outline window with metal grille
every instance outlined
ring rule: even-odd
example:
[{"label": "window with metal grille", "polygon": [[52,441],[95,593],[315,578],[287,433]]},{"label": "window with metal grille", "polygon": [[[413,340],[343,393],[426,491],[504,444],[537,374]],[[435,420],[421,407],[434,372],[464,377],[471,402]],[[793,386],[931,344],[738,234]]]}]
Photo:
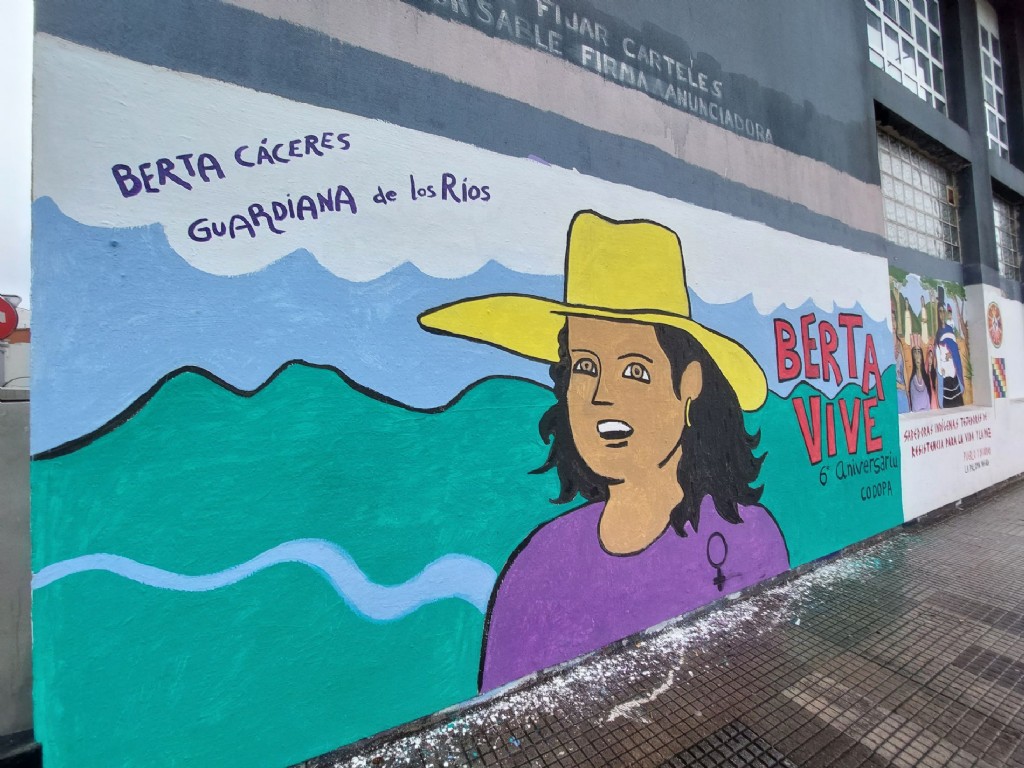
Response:
[{"label": "window with metal grille", "polygon": [[994,211],[996,244],[1000,274],[1011,279],[1020,280],[1020,245],[1019,206],[994,195]]},{"label": "window with metal grille", "polygon": [[879,159],[884,207],[885,235],[888,240],[937,257],[960,261],[958,194],[952,172],[915,149],[885,132],[878,132]]},{"label": "window with metal grille", "polygon": [[1009,159],[1004,79],[1003,58],[998,33],[998,20],[994,9],[984,0],[979,0],[978,9],[983,87],[984,88],[988,142],[990,148],[996,150],[1001,157]]},{"label": "window with metal grille", "polygon": [[867,22],[870,61],[941,112],[946,113],[944,70],[938,0],[864,0],[868,11]]}]

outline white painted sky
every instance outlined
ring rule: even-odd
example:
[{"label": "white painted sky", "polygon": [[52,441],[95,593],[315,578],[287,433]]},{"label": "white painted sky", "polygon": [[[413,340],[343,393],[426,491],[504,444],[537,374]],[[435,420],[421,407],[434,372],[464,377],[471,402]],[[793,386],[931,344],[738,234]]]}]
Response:
[{"label": "white painted sky", "polygon": [[[348,280],[369,281],[409,261],[430,276],[455,277],[471,274],[492,259],[519,273],[562,274],[566,227],[576,210],[593,209],[615,219],[649,218],[669,227],[683,239],[689,285],[708,303],[731,303],[751,293],[757,310],[766,315],[781,304],[796,308],[809,299],[823,309],[860,303],[867,313],[880,321],[889,318],[886,261],[771,229],[765,225],[558,168],[500,154],[374,120],[307,105],[217,81],[148,66],[43,35],[37,40],[35,70],[38,105],[35,117],[39,159],[34,170],[34,195],[51,197],[65,214],[84,224],[101,227],[162,226],[172,248],[194,267],[217,275],[236,275],[256,271],[303,247],[329,271]],[[327,213],[317,220],[279,222],[284,234],[273,234],[264,227],[256,234],[198,242],[189,237],[191,222],[226,221],[258,202],[270,210],[270,203],[334,188],[339,182],[348,185],[359,201],[359,213]],[[224,163],[225,178],[190,179],[190,190],[171,182],[141,194],[123,196],[110,171],[117,164],[135,166],[188,153],[209,152]],[[288,140],[325,130],[350,134],[350,149],[294,158],[287,163],[246,168],[235,163],[235,149],[245,144],[250,160],[263,137],[289,151]],[[438,190],[444,172],[490,187],[490,200],[457,204],[437,198],[410,199],[410,174],[421,188],[430,183]],[[384,207],[370,201],[378,183],[396,191],[396,200]]]},{"label": "white painted sky", "polygon": [[15,0],[4,4],[4,21],[0,26],[0,102],[0,146],[3,150],[0,154],[0,271],[0,294],[14,294],[23,297],[22,307],[30,306],[29,295],[30,281],[31,123],[32,5],[31,0]]}]

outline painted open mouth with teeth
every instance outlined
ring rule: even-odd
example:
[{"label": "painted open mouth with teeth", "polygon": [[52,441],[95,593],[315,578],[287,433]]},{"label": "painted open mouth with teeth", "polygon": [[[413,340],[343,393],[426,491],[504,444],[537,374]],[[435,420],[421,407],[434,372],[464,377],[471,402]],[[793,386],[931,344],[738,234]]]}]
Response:
[{"label": "painted open mouth with teeth", "polygon": [[597,423],[597,429],[601,437],[607,440],[624,440],[628,438],[632,435],[634,430],[628,423],[617,420],[602,420]]}]

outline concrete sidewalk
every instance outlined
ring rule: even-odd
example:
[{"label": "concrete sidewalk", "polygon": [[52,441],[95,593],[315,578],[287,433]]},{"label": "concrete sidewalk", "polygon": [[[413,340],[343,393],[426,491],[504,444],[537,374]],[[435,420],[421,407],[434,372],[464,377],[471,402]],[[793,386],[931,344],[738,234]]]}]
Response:
[{"label": "concrete sidewalk", "polygon": [[748,599],[735,600],[645,636],[624,648],[595,655],[571,668],[467,710],[411,736],[375,742],[310,761],[307,766],[749,766],[1024,766],[1024,483],[1017,483],[961,512],[930,523],[906,527],[883,541]]}]

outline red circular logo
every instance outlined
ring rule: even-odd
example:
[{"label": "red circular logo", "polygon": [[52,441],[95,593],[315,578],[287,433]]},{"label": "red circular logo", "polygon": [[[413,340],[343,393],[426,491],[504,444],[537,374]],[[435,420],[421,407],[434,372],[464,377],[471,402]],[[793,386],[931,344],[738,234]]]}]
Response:
[{"label": "red circular logo", "polygon": [[13,333],[17,329],[18,321],[18,315],[14,306],[0,295],[0,340],[5,339]]},{"label": "red circular logo", "polygon": [[1000,348],[1003,338],[1003,322],[999,306],[994,302],[990,302],[987,309],[987,325],[989,335],[994,347]]}]

